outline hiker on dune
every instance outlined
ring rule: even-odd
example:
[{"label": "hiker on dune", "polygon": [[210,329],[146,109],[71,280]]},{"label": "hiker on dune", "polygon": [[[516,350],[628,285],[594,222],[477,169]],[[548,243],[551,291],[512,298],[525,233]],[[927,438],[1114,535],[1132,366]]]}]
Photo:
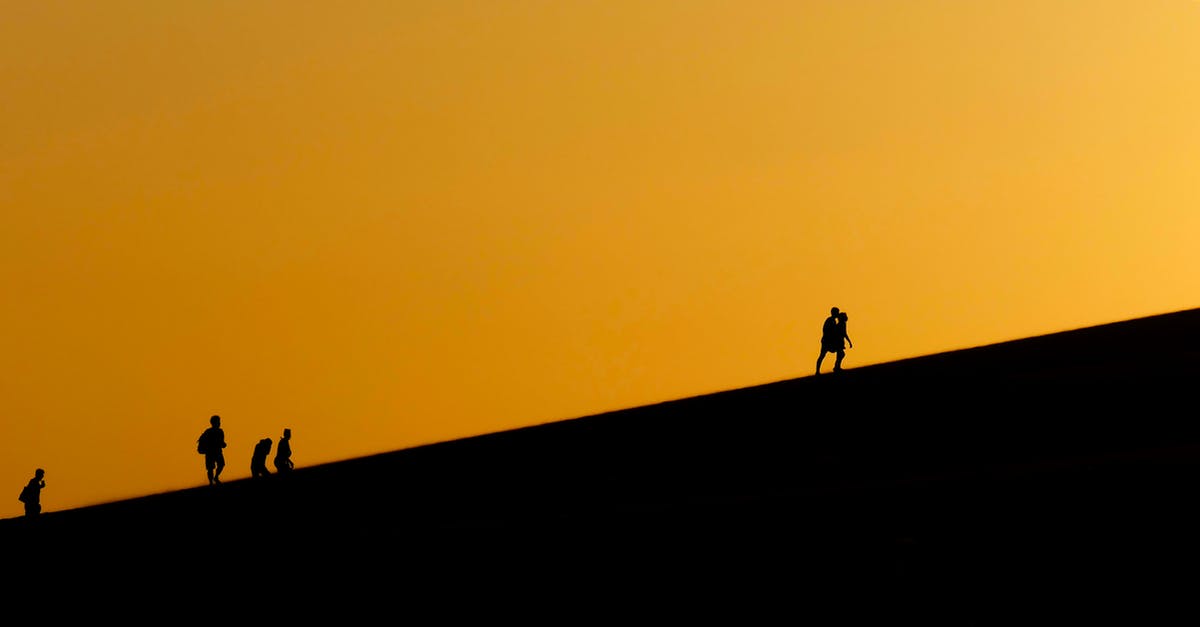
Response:
[{"label": "hiker on dune", "polygon": [[848,335],[846,324],[848,320],[848,315],[837,307],[832,307],[829,316],[825,319],[822,329],[819,355],[816,364],[816,375],[821,374],[821,366],[827,353],[834,353],[836,357],[833,372],[841,372],[842,365],[848,345],[851,349],[853,345]]}]

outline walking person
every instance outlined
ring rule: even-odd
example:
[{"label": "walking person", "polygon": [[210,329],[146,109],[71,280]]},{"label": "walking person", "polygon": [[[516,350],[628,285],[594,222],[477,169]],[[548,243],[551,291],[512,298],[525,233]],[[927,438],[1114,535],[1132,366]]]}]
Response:
[{"label": "walking person", "polygon": [[46,485],[44,478],[45,471],[41,468],[36,469],[34,477],[30,479],[20,493],[19,500],[23,502],[26,517],[35,517],[41,513],[40,495],[41,491]]},{"label": "walking person", "polygon": [[278,473],[284,473],[292,470],[294,466],[291,457],[292,453],[290,445],[291,433],[290,428],[284,428],[282,437],[276,447],[276,453],[274,459],[274,465]]},{"label": "walking person", "polygon": [[842,370],[842,363],[845,357],[845,350],[854,347],[850,339],[847,326],[848,320],[848,315],[844,310],[839,313],[839,323],[838,325],[840,338],[839,343],[844,340],[845,346],[837,352],[833,371],[838,372]]},{"label": "walking person", "polygon": [[219,477],[225,466],[224,450],[226,443],[223,430],[221,426],[221,419],[219,415],[213,415],[210,419],[210,426],[201,435],[198,442],[198,452],[204,455],[206,472],[210,485],[221,483]]},{"label": "walking person", "polygon": [[852,345],[846,329],[846,323],[848,319],[848,315],[837,307],[832,307],[829,315],[823,322],[820,352],[816,364],[816,375],[820,374],[823,361],[827,353],[834,353],[836,357],[833,371],[838,373],[842,369],[841,365],[845,356],[845,352],[848,342],[851,349]]},{"label": "walking person", "polygon": [[271,438],[263,438],[258,441],[253,450],[250,467],[252,477],[265,477],[271,475],[266,465],[266,460],[271,450],[272,442]]}]

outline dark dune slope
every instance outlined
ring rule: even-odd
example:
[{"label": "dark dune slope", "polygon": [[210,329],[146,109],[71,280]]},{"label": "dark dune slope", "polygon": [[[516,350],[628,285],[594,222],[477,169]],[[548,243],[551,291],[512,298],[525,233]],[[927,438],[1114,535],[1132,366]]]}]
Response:
[{"label": "dark dune slope", "polygon": [[952,586],[1011,577],[1110,576],[1131,570],[1159,572],[1197,554],[1190,536],[1200,519],[1192,511],[1200,451],[1194,399],[1200,367],[1200,310],[1192,310],[740,389],[296,470],[293,476],[240,481],[44,515],[33,526],[20,519],[0,520],[0,538],[9,554],[36,546],[41,561],[65,569],[90,564],[139,564],[158,574],[194,570],[194,559],[181,556],[209,547],[232,571],[258,547],[291,546],[297,555],[341,565],[312,576],[348,586],[361,563],[413,564],[537,558],[554,562],[563,574],[594,573],[604,563],[677,574],[757,572],[784,564],[790,577],[853,584]]}]

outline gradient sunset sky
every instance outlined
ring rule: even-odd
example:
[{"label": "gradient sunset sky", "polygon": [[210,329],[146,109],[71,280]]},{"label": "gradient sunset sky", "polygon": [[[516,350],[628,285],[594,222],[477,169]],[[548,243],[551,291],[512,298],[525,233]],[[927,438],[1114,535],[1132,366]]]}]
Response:
[{"label": "gradient sunset sky", "polygon": [[0,517],[21,515],[17,493],[38,467],[46,468],[46,512],[207,484],[194,438],[220,413],[228,437],[226,480],[248,477],[252,444],[291,427],[297,467],[813,374],[821,322],[835,304],[850,313],[849,368],[1200,306],[1200,3],[1189,0],[709,0],[54,1],[0,1],[0,282],[6,299],[0,311],[0,476],[13,493]]}]

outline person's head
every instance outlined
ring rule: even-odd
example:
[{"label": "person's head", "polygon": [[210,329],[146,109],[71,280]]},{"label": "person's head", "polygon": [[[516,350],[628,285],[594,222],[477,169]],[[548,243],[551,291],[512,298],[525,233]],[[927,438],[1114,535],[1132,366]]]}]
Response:
[{"label": "person's head", "polygon": [[831,316],[836,317],[838,317],[840,311],[838,307],[832,307],[830,311]]},{"label": "person's head", "polygon": [[40,468],[37,468],[35,472],[35,476],[39,479],[43,478],[45,473],[44,469]]},{"label": "person's head", "polygon": [[210,422],[212,426],[216,427],[220,425],[220,420],[221,420],[219,415],[214,415],[210,417]]},{"label": "person's head", "polygon": [[290,428],[285,428],[283,431],[283,437],[286,438],[290,438],[291,436],[291,432]]},{"label": "person's head", "polygon": [[848,320],[848,314],[844,312],[840,312],[838,315],[839,320],[843,322],[849,321]]}]

